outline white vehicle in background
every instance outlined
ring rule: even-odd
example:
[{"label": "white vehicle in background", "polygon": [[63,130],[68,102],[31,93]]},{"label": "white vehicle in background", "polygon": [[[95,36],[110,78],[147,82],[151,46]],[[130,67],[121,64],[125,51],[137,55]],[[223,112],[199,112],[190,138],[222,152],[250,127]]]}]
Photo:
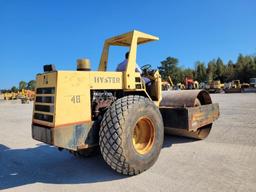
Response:
[{"label": "white vehicle in background", "polygon": [[205,89],[207,84],[208,83],[202,82],[200,82],[199,87],[201,89]]},{"label": "white vehicle in background", "polygon": [[243,92],[244,91],[245,92],[254,92],[255,94],[256,90],[256,78],[250,78],[249,87],[248,88],[244,88]]},{"label": "white vehicle in background", "polygon": [[229,83],[224,83],[224,89],[228,89],[231,88],[231,82],[227,82]]},{"label": "white vehicle in background", "polygon": [[255,88],[256,88],[256,78],[250,78],[250,84],[249,82],[250,86],[250,87]]}]

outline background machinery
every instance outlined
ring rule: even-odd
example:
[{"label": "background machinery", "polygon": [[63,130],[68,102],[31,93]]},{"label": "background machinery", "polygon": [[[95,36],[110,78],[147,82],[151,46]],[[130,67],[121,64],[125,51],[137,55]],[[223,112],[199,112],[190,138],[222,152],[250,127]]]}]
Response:
[{"label": "background machinery", "polygon": [[250,87],[255,88],[256,88],[256,78],[250,78]]},{"label": "background machinery", "polygon": [[198,81],[194,81],[192,78],[186,77],[185,79],[185,83],[184,81],[185,85],[184,83],[186,89],[190,90],[191,89],[199,89],[199,85]]},{"label": "background machinery", "polygon": [[240,80],[233,80],[233,81],[229,83],[225,83],[224,88],[225,93],[239,93],[244,92],[244,89],[246,89],[250,87],[250,84],[246,83],[242,83],[241,85]]},{"label": "background machinery", "polygon": [[4,100],[13,100],[20,99],[22,104],[27,103],[30,101],[33,101],[35,97],[35,92],[31,90],[22,89],[21,91],[13,92],[7,92],[3,94]]},{"label": "background machinery", "polygon": [[16,92],[7,92],[3,94],[4,100],[16,100],[17,99],[18,93]]},{"label": "background machinery", "polygon": [[21,93],[19,95],[20,100],[21,98],[21,102],[22,104],[29,103],[29,101],[34,101],[35,96],[35,92],[31,90],[22,89]]},{"label": "background machinery", "polygon": [[213,80],[209,85],[209,86],[206,90],[210,92],[211,93],[219,93],[224,89],[224,85],[223,83],[222,85],[220,80]]},{"label": "background machinery", "polygon": [[165,91],[169,90],[173,90],[174,88],[174,86],[171,76],[168,76],[168,77],[167,81],[162,81],[162,90],[166,90]]},{"label": "background machinery", "polygon": [[176,88],[178,90],[184,90],[185,89],[185,85],[182,83],[177,83]]},{"label": "background machinery", "polygon": [[250,78],[248,86],[249,84],[249,86],[244,88],[243,91],[244,92],[254,92],[255,94],[256,90],[256,78]]},{"label": "background machinery", "polygon": [[[44,73],[36,75],[36,95],[34,104],[32,126],[32,137],[35,139],[62,149],[66,149],[73,153],[86,154],[91,154],[98,145],[104,159],[111,168],[122,174],[131,175],[139,174],[153,165],[157,159],[163,144],[164,132],[184,136],[200,139],[204,139],[209,133],[211,129],[213,121],[217,119],[219,115],[219,108],[218,104],[213,104],[209,95],[206,91],[200,90],[170,91],[162,91],[161,77],[158,71],[154,70],[149,67],[142,67],[143,73],[135,72],[137,46],[152,41],[158,40],[158,37],[137,31],[133,31],[128,33],[110,38],[105,41],[98,71],[90,71],[89,60],[79,60],[77,71],[58,71],[51,65],[44,66]],[[108,63],[108,54],[110,46],[124,46],[130,49],[126,70],[122,72],[112,72],[106,71]],[[144,81],[145,76],[151,80],[149,84]]]}]

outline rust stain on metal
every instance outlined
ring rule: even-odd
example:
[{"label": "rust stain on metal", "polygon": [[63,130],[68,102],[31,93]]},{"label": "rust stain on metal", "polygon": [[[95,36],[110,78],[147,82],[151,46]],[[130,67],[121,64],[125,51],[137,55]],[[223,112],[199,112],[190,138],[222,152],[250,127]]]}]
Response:
[{"label": "rust stain on metal", "polygon": [[193,110],[191,113],[191,117],[189,120],[190,127],[189,129],[194,131],[203,126],[210,124],[219,117],[219,108],[218,104],[212,104],[210,105],[205,105],[191,109]]},{"label": "rust stain on metal", "polygon": [[51,128],[34,125],[32,125],[32,135],[34,139],[59,147],[68,149],[76,151],[80,148],[85,148],[90,146],[85,143],[89,132],[91,128],[92,124],[90,121],[89,123],[85,123],[66,126],[59,128]]},{"label": "rust stain on metal", "polygon": [[210,96],[205,90],[184,90],[180,91],[163,91],[162,94],[162,100],[160,104],[160,107],[194,107],[195,105],[195,100],[198,99],[199,99],[200,103],[203,105],[212,103]]}]

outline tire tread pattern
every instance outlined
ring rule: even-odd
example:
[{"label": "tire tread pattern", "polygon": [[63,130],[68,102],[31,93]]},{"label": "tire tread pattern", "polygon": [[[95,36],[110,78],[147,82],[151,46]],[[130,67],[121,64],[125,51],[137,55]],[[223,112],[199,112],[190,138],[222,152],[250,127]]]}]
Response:
[{"label": "tire tread pattern", "polygon": [[99,140],[100,148],[102,155],[104,159],[111,168],[120,173],[127,175],[135,175],[145,170],[136,170],[128,164],[123,152],[121,135],[123,130],[121,124],[124,122],[125,118],[128,114],[127,110],[135,103],[141,102],[145,103],[151,101],[149,99],[142,96],[136,95],[129,95],[131,96],[126,96],[119,99],[115,102],[112,105],[106,112],[102,120],[99,135]]}]

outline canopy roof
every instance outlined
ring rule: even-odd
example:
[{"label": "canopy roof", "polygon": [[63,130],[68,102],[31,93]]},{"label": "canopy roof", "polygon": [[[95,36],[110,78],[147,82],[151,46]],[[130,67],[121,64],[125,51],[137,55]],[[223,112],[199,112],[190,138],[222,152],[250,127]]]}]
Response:
[{"label": "canopy roof", "polygon": [[132,41],[132,37],[134,37],[134,35],[137,39],[137,45],[145,43],[152,41],[159,40],[159,38],[155,36],[151,35],[138,31],[135,30],[121,35],[119,35],[108,39],[104,42],[107,43],[108,45],[121,46],[130,46]]}]

